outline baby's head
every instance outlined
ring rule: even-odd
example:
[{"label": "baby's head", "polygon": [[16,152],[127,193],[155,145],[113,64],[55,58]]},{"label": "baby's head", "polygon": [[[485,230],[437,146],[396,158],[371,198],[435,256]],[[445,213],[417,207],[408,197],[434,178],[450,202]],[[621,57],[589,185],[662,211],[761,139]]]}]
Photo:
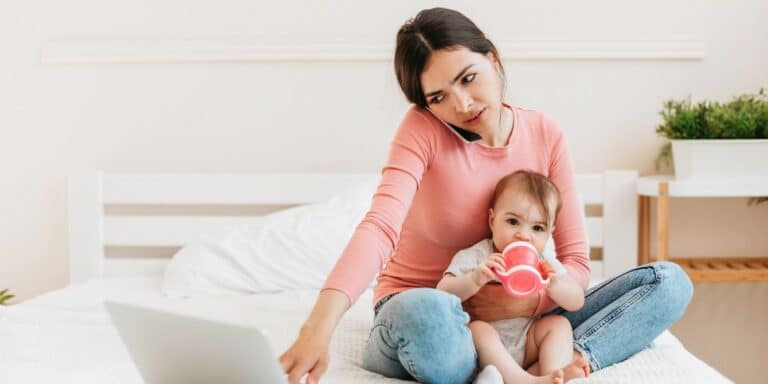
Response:
[{"label": "baby's head", "polygon": [[561,198],[559,190],[551,181],[541,174],[525,170],[521,170],[510,174],[501,179],[497,184],[489,213],[489,222],[495,248],[500,252],[508,244],[515,241],[525,241],[531,243],[541,255],[545,245],[554,229],[555,219],[561,207]]}]

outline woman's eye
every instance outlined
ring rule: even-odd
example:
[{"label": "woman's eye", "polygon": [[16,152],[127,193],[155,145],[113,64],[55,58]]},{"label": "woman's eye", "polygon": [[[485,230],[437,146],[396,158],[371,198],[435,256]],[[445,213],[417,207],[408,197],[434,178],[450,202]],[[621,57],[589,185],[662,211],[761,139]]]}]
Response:
[{"label": "woman's eye", "polygon": [[432,104],[436,104],[440,102],[445,97],[442,95],[438,95],[430,99],[430,103]]},{"label": "woman's eye", "polygon": [[466,83],[472,82],[475,79],[476,75],[475,73],[472,73],[467,75],[463,78],[463,82]]},{"label": "woman's eye", "polygon": [[517,219],[511,218],[509,219],[507,219],[507,223],[511,225],[518,225],[518,223],[519,223]]}]

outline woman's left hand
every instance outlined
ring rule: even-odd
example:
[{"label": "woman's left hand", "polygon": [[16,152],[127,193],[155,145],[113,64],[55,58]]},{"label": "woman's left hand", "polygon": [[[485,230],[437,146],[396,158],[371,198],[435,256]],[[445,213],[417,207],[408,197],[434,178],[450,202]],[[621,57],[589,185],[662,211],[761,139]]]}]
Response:
[{"label": "woman's left hand", "polygon": [[463,302],[463,307],[473,320],[492,321],[515,317],[532,317],[534,314],[539,302],[539,294],[526,298],[515,298],[509,295],[500,284],[489,283],[484,285],[476,294]]}]

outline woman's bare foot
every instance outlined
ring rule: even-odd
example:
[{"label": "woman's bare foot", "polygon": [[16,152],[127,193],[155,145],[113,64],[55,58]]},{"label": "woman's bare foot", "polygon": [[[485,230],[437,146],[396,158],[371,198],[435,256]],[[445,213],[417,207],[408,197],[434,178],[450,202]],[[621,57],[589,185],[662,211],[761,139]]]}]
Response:
[{"label": "woman's bare foot", "polygon": [[564,382],[567,382],[571,380],[576,378],[580,378],[589,376],[590,372],[590,367],[588,362],[585,358],[581,357],[577,357],[569,364],[562,369],[564,376]]}]

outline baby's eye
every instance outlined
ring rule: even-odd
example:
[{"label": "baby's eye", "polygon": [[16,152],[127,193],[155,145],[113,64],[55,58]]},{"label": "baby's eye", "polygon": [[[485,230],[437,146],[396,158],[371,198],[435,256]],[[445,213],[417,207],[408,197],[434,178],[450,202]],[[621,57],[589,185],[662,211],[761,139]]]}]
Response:
[{"label": "baby's eye", "polygon": [[510,218],[506,220],[508,224],[513,225],[518,225],[519,223],[517,219],[513,218]]},{"label": "baby's eye", "polygon": [[468,83],[472,82],[475,78],[476,77],[476,73],[470,73],[472,74],[468,74],[462,79],[463,83]]},{"label": "baby's eye", "polygon": [[429,104],[437,104],[441,102],[443,100],[444,96],[443,97],[442,93],[431,98],[429,102],[431,103]]},{"label": "baby's eye", "polygon": [[546,228],[544,226],[540,225],[534,225],[533,230],[537,232],[545,232],[546,230]]}]

